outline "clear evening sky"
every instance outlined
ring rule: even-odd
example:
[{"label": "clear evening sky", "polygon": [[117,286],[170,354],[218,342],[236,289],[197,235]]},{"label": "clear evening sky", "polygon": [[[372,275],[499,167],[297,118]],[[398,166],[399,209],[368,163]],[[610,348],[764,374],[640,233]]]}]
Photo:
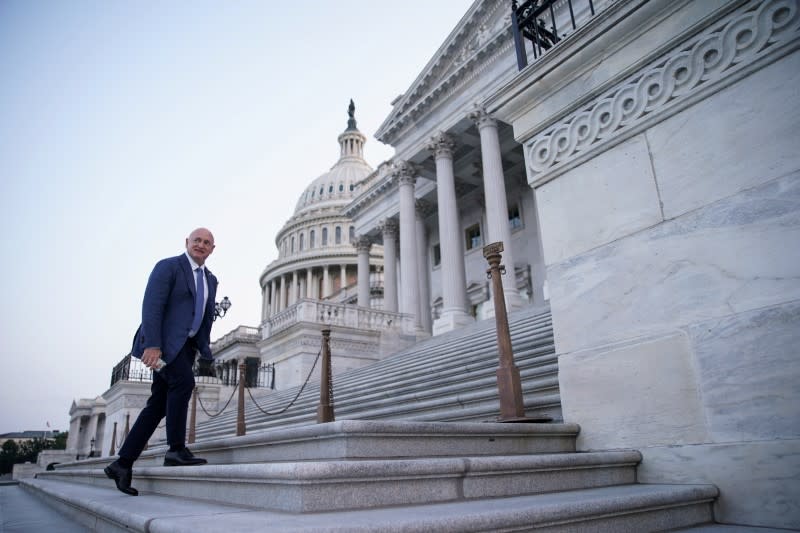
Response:
[{"label": "clear evening sky", "polygon": [[390,102],[407,89],[469,7],[471,0],[314,0],[298,1],[0,0],[0,221],[2,229],[0,292],[5,300],[0,307],[0,432],[68,428],[71,401],[98,396],[108,389],[112,367],[129,351],[131,338],[140,320],[141,299],[149,272],[157,259],[182,253],[186,235],[198,225],[212,229],[218,245],[207,264],[221,281],[218,296],[228,295],[234,305],[227,316],[214,324],[213,339],[243,324],[257,327],[260,315],[259,273],[278,256],[273,237],[291,215],[301,191],[338,159],[337,135],[346,128],[348,99],[354,98],[359,129],[369,137],[365,156],[374,168],[394,152],[371,137],[391,109]]}]

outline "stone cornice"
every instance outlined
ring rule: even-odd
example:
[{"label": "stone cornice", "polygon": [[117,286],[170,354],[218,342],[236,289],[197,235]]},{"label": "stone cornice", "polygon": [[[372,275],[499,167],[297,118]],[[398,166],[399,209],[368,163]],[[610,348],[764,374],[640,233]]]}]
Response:
[{"label": "stone cornice", "polygon": [[[393,110],[375,134],[376,139],[392,146],[403,131],[412,125],[417,117],[430,111],[477,76],[488,64],[493,62],[513,48],[510,19],[510,4],[501,0],[487,0],[477,3],[462,19],[428,64],[402,97],[397,100]],[[494,27],[486,27],[493,23],[498,9],[508,11]]]},{"label": "stone cornice", "polygon": [[343,211],[344,216],[353,217],[362,210],[389,192],[396,188],[397,184],[396,176],[390,172],[374,183],[366,190],[354,199]]}]

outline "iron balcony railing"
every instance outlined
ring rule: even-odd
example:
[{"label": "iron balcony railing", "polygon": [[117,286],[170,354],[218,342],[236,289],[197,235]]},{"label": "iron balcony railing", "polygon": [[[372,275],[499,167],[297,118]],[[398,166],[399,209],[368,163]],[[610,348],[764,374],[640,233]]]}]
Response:
[{"label": "iron balcony railing", "polygon": [[[521,3],[516,0],[512,0],[512,29],[516,52],[518,68],[521,72],[528,64],[528,52],[530,47],[535,60],[541,56],[563,39],[570,30],[574,30],[595,14],[595,8],[592,0],[575,1],[569,0],[528,0]],[[582,10],[577,14],[573,2]],[[587,6],[589,13],[585,16]]]},{"label": "iron balcony railing", "polygon": [[[129,353],[113,367],[110,386],[112,387],[120,381],[153,382],[153,371]],[[245,374],[245,387],[275,389],[275,369],[272,363],[261,364],[259,358],[248,358],[244,361],[246,365]],[[212,383],[233,386],[238,385],[238,370],[234,367],[231,372],[226,372],[223,364],[215,364],[216,377],[212,378],[198,375],[197,365],[195,365],[195,378],[197,383]]]}]

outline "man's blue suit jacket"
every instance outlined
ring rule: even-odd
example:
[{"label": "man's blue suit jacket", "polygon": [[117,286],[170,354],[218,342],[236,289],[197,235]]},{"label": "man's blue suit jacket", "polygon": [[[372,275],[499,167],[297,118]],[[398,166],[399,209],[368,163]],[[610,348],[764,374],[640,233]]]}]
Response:
[{"label": "man's blue suit jacket", "polygon": [[[162,352],[162,359],[169,364],[175,359],[188,338],[193,320],[196,289],[194,276],[188,259],[185,254],[161,260],[155,266],[148,280],[142,307],[142,323],[134,336],[132,354],[140,359],[146,347],[159,347]],[[208,295],[203,321],[194,339],[202,357],[212,359],[210,348],[210,333],[213,320],[216,290],[218,283],[216,277],[206,268]]]}]

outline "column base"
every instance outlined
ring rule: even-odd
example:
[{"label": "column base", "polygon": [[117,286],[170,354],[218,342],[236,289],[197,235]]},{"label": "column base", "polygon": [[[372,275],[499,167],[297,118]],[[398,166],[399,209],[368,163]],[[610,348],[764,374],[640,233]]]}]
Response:
[{"label": "column base", "polygon": [[433,337],[462,327],[474,323],[474,318],[463,310],[444,310],[440,318],[435,320],[433,324]]}]

